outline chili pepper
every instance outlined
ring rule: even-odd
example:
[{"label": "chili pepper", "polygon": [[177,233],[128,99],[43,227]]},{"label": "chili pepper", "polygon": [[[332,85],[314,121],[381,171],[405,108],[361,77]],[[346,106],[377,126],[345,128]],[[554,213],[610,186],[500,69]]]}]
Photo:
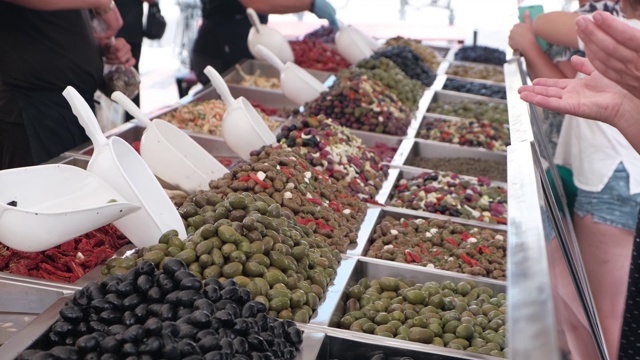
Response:
[{"label": "chili pepper", "polygon": [[441,255],[442,253],[442,249],[439,249],[432,251],[431,254],[432,257],[436,257]]},{"label": "chili pepper", "polygon": [[416,263],[420,263],[421,262],[421,258],[416,254],[409,250],[405,250],[405,259],[407,263],[416,262]]},{"label": "chili pepper", "polygon": [[269,189],[271,186],[267,183],[260,179],[256,173],[251,172],[249,176],[250,176],[250,178],[254,180],[257,184],[261,186],[265,189]]},{"label": "chili pepper", "polygon": [[405,183],[403,183],[396,187],[396,191],[403,191],[407,189],[408,185]]},{"label": "chili pepper", "polygon": [[317,205],[323,205],[323,202],[319,199],[311,197],[308,197],[307,200]]},{"label": "chili pepper", "polygon": [[297,163],[306,171],[307,170],[307,166],[299,159],[296,159]]},{"label": "chili pepper", "polygon": [[507,224],[507,220],[506,218],[492,217],[498,224]]},{"label": "chili pepper", "polygon": [[450,237],[446,237],[448,238],[443,239],[447,242],[457,247],[458,247],[458,244],[456,240]]},{"label": "chili pepper", "polygon": [[45,272],[52,275],[58,276],[63,278],[68,279],[72,277],[72,274],[61,271],[46,263],[44,263],[40,265],[41,271],[39,272]]},{"label": "chili pepper", "polygon": [[284,174],[287,175],[288,178],[292,178],[292,176],[290,172],[289,173],[289,169],[285,166],[281,166],[281,169]]},{"label": "chili pepper", "polygon": [[249,182],[247,181],[251,180],[251,177],[247,176],[243,176],[241,177],[240,177],[236,180],[243,182]]},{"label": "chili pepper", "polygon": [[425,248],[423,243],[418,243],[418,245],[420,249],[422,254],[426,254],[427,252],[426,248]]},{"label": "chili pepper", "polygon": [[[67,263],[72,272],[74,276],[72,279],[75,278],[76,280],[82,277],[85,273],[84,272],[76,262],[71,258],[67,258]],[[75,280],[71,280],[74,281],[76,281]]]},{"label": "chili pepper", "polygon": [[468,232],[463,232],[461,235],[461,239],[462,241],[466,241],[471,237]]},{"label": "chili pepper", "polygon": [[485,254],[491,254],[491,250],[485,246],[480,245],[476,247],[475,250],[477,252],[480,254],[484,253]]},{"label": "chili pepper", "polygon": [[462,260],[467,264],[473,267],[475,267],[479,266],[479,262],[469,257],[465,254],[462,254],[461,257]]},{"label": "chili pepper", "polygon": [[383,204],[378,202],[378,201],[371,199],[365,199],[364,201],[367,203],[380,206],[386,206]]},{"label": "chili pepper", "polygon": [[342,212],[342,210],[339,204],[336,202],[332,200],[333,201],[329,202],[328,206],[337,212]]}]

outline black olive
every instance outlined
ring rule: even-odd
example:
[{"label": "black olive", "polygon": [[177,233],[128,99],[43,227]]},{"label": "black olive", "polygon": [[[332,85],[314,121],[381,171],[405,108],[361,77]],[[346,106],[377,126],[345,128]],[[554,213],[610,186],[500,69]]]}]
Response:
[{"label": "black olive", "polygon": [[296,350],[291,348],[288,348],[283,351],[283,355],[285,359],[295,359],[296,355]]},{"label": "black olive", "polygon": [[51,328],[51,332],[61,335],[68,335],[75,329],[74,325],[66,321],[57,321],[57,322],[53,324]]},{"label": "black olive", "polygon": [[118,311],[114,310],[108,310],[101,312],[99,315],[100,319],[103,323],[110,324],[115,324],[119,322],[123,314]]},{"label": "black olive", "polygon": [[152,262],[147,260],[144,260],[136,266],[137,271],[138,270],[139,274],[144,275],[153,276],[156,270],[156,269]]},{"label": "black olive", "polygon": [[[106,332],[100,331],[95,331],[95,332],[91,334],[91,335],[95,337],[100,341],[101,341],[108,336]],[[109,329],[105,330],[108,331],[108,330]]]},{"label": "black olive", "polygon": [[100,358],[100,360],[119,360],[119,356],[113,353],[104,353]]},{"label": "black olive", "polygon": [[59,334],[52,331],[50,331],[46,336],[48,341],[52,344],[58,344],[62,343],[64,336],[63,334]]},{"label": "black olive", "polygon": [[229,311],[225,310],[220,310],[214,314],[214,318],[219,320],[220,321],[222,326],[228,328],[232,328],[235,324],[235,322],[233,316]]},{"label": "black olive", "polygon": [[201,330],[194,326],[184,323],[186,324],[180,324],[180,331],[177,337],[177,338],[184,339],[190,339],[195,338],[196,334]]},{"label": "black olive", "polygon": [[72,346],[57,346],[48,351],[53,355],[61,359],[76,360],[80,358],[78,353],[78,349]]},{"label": "black olive", "polygon": [[34,359],[35,356],[42,352],[41,350],[29,349],[20,353],[20,354],[17,358],[17,360],[30,360]]},{"label": "black olive", "polygon": [[249,347],[252,351],[263,352],[268,351],[269,347],[269,346],[265,340],[261,337],[256,335],[251,335],[247,337],[247,342]]},{"label": "black olive", "polygon": [[137,317],[133,311],[127,311],[123,314],[122,319],[122,323],[128,326],[130,326],[138,323],[139,321],[138,317]]},{"label": "black olive", "polygon": [[144,354],[140,355],[138,360],[154,360],[154,357],[150,356],[152,355],[147,354]]},{"label": "black olive", "polygon": [[175,282],[165,274],[163,274],[156,283],[158,287],[162,290],[163,294],[168,294],[176,290],[177,286]]},{"label": "black olive", "polygon": [[181,291],[180,290],[176,290],[166,295],[166,296],[164,300],[165,303],[174,305],[178,305],[180,304],[179,295]]},{"label": "black olive", "polygon": [[168,258],[165,262],[163,266],[162,271],[169,276],[172,277],[178,272],[182,270],[187,270],[187,265],[186,267],[185,263],[180,260],[173,258]]},{"label": "black olive", "polygon": [[149,337],[145,339],[144,339],[143,343],[139,346],[138,350],[140,353],[153,354],[157,354],[162,349],[163,345],[161,340],[159,337],[153,336],[154,337]]},{"label": "black olive", "polygon": [[282,351],[288,347],[288,345],[286,341],[282,339],[276,338],[272,347],[272,349],[274,349],[278,351]]},{"label": "black olive", "polygon": [[171,321],[175,320],[175,312],[176,314],[174,307],[170,304],[164,304],[161,308],[159,316],[160,320],[165,321]]},{"label": "black olive", "polygon": [[121,281],[121,280],[120,276],[116,275],[108,275],[100,282],[100,286],[104,289],[111,283],[115,281]]},{"label": "black olive", "polygon": [[251,328],[250,324],[246,319],[242,318],[237,318],[235,321],[235,326],[233,327],[233,331],[237,334],[245,337]]},{"label": "black olive", "polygon": [[164,321],[162,324],[162,332],[168,334],[173,337],[177,337],[180,333],[180,329],[179,325],[174,322],[170,321]]},{"label": "black olive", "polygon": [[73,346],[77,340],[76,336],[70,335],[64,339],[63,344],[66,345]]},{"label": "black olive", "polygon": [[[198,342],[207,337],[212,336],[217,336],[217,332],[215,330],[209,329],[206,329],[199,331],[196,335],[194,339],[197,343]],[[207,352],[202,352],[205,353]]]},{"label": "black olive", "polygon": [[220,337],[227,338],[231,340],[235,339],[238,336],[232,331],[234,330],[230,329],[223,328],[218,330],[218,334]]},{"label": "black olive", "polygon": [[202,354],[206,354],[206,353],[220,349],[220,339],[218,336],[214,335],[209,335],[199,340],[197,345]]},{"label": "black olive", "polygon": [[187,270],[180,270],[174,274],[173,278],[176,283],[180,283],[183,280],[187,278],[191,278],[196,277],[194,274]]},{"label": "black olive", "polygon": [[135,282],[132,280],[126,280],[122,282],[121,282],[117,289],[118,294],[123,298],[125,298],[134,293],[135,293]]},{"label": "black olive", "polygon": [[267,331],[269,326],[268,317],[265,313],[259,313],[255,318],[261,331]]},{"label": "black olive", "polygon": [[143,326],[144,330],[147,335],[160,335],[162,332],[163,324],[161,320],[157,318],[153,317],[153,318],[148,319]]},{"label": "black olive", "polygon": [[131,326],[125,331],[123,332],[122,337],[123,341],[129,343],[136,343],[144,338],[146,334],[146,331],[141,324],[136,324],[132,326]]},{"label": "black olive", "polygon": [[221,351],[213,351],[208,353],[202,358],[205,360],[224,360],[231,359],[231,358],[229,353],[225,353]]},{"label": "black olive", "polygon": [[154,286],[154,282],[151,276],[144,274],[138,277],[136,281],[136,285],[137,291],[141,293],[145,293]]},{"label": "black olive", "polygon": [[236,354],[233,358],[232,360],[251,360],[248,356],[241,354]]},{"label": "black olive", "polygon": [[115,308],[114,304],[104,299],[97,299],[92,301],[91,301],[90,305],[92,309],[99,313],[103,311],[109,310],[113,310]]},{"label": "black olive", "polygon": [[181,360],[202,360],[202,356],[198,355],[193,355],[185,357]]},{"label": "black olive", "polygon": [[100,341],[97,337],[92,334],[90,335],[85,335],[76,340],[75,346],[79,349],[84,353],[86,353],[94,351],[98,349],[100,345]]},{"label": "black olive", "polygon": [[128,327],[122,324],[116,324],[111,326],[110,326],[107,332],[107,333],[109,336],[113,336],[124,333],[124,331],[126,331]]},{"label": "black olive", "polygon": [[163,294],[161,289],[155,286],[153,287],[147,291],[147,301],[152,303],[162,301]]},{"label": "black olive", "polygon": [[202,282],[204,287],[210,286],[214,286],[218,288],[220,290],[222,287],[223,286],[221,282],[216,278],[208,278]]},{"label": "black olive", "polygon": [[[279,359],[281,356],[278,351],[271,350],[270,352],[266,352],[261,355],[263,360],[272,360]],[[274,355],[273,353],[275,352],[276,354]]]},{"label": "black olive", "polygon": [[193,307],[193,305],[198,299],[202,299],[204,297],[202,293],[200,291],[196,290],[181,290],[178,297],[180,301],[180,304],[185,307]]},{"label": "black olive", "polygon": [[223,300],[230,300],[236,302],[240,297],[239,288],[235,287],[228,287],[221,291],[221,295]]},{"label": "black olive", "polygon": [[251,293],[248,289],[244,288],[240,288],[239,290],[240,296],[238,300],[239,305],[243,305],[251,301],[252,297]]},{"label": "black olive", "polygon": [[138,270],[135,268],[133,268],[129,270],[122,276],[122,281],[128,281],[130,280],[134,282],[134,284],[137,278],[138,278],[139,274]]},{"label": "black olive", "polygon": [[193,355],[200,355],[201,353],[196,343],[188,339],[183,339],[178,342],[177,347],[182,358]]},{"label": "black olive", "polygon": [[210,329],[216,331],[220,330],[222,327],[222,323],[219,319],[213,318],[211,320]]},{"label": "black olive", "polygon": [[230,312],[234,318],[238,318],[241,316],[241,312],[238,306],[234,303],[230,303],[225,306],[224,310],[226,310]]},{"label": "black olive", "polygon": [[179,318],[176,322],[176,324],[180,325],[185,324],[189,324],[189,317],[187,316],[183,316],[185,317]]},{"label": "black olive", "polygon": [[100,346],[102,351],[106,353],[117,353],[120,351],[122,343],[121,342],[116,336],[108,336],[100,342]]},{"label": "black olive", "polygon": [[203,329],[208,328],[211,322],[211,315],[208,313],[204,311],[200,310],[197,310],[192,312],[189,316],[189,323],[198,328]]},{"label": "black olive", "polygon": [[233,279],[228,279],[222,284],[224,289],[232,287],[237,287],[237,282]]},{"label": "black olive", "polygon": [[269,310],[268,309],[267,305],[260,301],[252,301],[251,303],[255,305],[257,309],[258,314],[265,313]]},{"label": "black olive", "polygon": [[108,326],[98,321],[90,321],[88,325],[89,331],[94,332],[107,332],[108,330]]},{"label": "black olive", "polygon": [[260,353],[256,352],[252,352],[251,356],[252,354],[251,360],[261,360],[263,359]]},{"label": "black olive", "polygon": [[89,329],[88,323],[83,321],[78,324],[77,325],[75,329],[76,333],[80,334],[84,334],[88,333],[88,329]]},{"label": "black olive", "polygon": [[211,315],[212,314],[214,313],[214,304],[209,300],[205,298],[196,301],[193,305],[193,310],[200,310],[205,312]]},{"label": "black olive", "polygon": [[224,352],[233,353],[234,349],[233,346],[233,340],[232,340],[228,338],[221,338],[220,341],[221,350]]},{"label": "black olive", "polygon": [[68,304],[61,309],[59,313],[61,318],[71,323],[77,323],[81,321],[84,315],[81,309],[74,305]]},{"label": "black olive", "polygon": [[257,320],[254,318],[245,318],[246,322],[248,323],[249,327],[248,333],[259,334],[260,331]]},{"label": "black olive", "polygon": [[116,309],[119,309],[122,305],[122,299],[117,294],[113,293],[105,295],[104,299],[114,305]]},{"label": "black olive", "polygon": [[162,350],[162,353],[165,359],[170,360],[179,360],[180,358],[180,353],[177,347],[177,344],[173,343],[172,343],[167,344],[166,341]]},{"label": "black olive", "polygon": [[118,288],[122,282],[121,278],[117,280],[113,281],[108,284],[105,289],[108,294],[117,294],[118,292]]},{"label": "black olive", "polygon": [[75,305],[82,306],[87,306],[90,301],[84,288],[78,289],[80,290],[75,291],[73,298],[73,302]]},{"label": "black olive", "polygon": [[[161,310],[164,304],[162,303],[155,303],[147,306],[147,315],[150,316],[160,316]],[[146,304],[143,304],[139,306],[143,306]]]},{"label": "black olive", "polygon": [[385,360],[385,358],[384,354],[378,354],[374,356],[369,360]]},{"label": "black olive", "polygon": [[146,320],[148,316],[148,305],[145,303],[143,303],[139,305],[133,310],[133,312],[139,320],[141,322]]},{"label": "black olive", "polygon": [[244,305],[241,314],[243,318],[254,318],[258,314],[257,309],[253,302],[249,302]]},{"label": "black olive", "polygon": [[221,298],[220,289],[217,287],[213,285],[209,285],[204,288],[203,293],[204,297],[214,303],[218,302]]},{"label": "black olive", "polygon": [[133,310],[145,301],[143,296],[137,293],[135,293],[125,298],[122,303],[122,307],[126,310]]},{"label": "black olive", "polygon": [[85,355],[84,360],[99,360],[100,358],[100,353],[96,352],[92,352]]},{"label": "black olive", "polygon": [[135,344],[128,342],[129,343],[125,343],[122,347],[121,354],[123,356],[133,356],[137,355],[138,352],[137,347]]},{"label": "black olive", "polygon": [[233,340],[234,353],[237,354],[243,354],[248,353],[249,349],[249,346],[247,341],[242,337],[238,337]]},{"label": "black olive", "polygon": [[202,281],[197,278],[198,277],[195,277],[191,278],[187,278],[182,280],[179,285],[179,289],[182,290],[196,290],[200,291],[202,288]]},{"label": "black olive", "polygon": [[178,319],[187,318],[185,321],[189,322],[188,319],[188,318],[192,313],[193,311],[191,307],[181,307],[183,306],[179,307],[177,311],[176,316]]}]

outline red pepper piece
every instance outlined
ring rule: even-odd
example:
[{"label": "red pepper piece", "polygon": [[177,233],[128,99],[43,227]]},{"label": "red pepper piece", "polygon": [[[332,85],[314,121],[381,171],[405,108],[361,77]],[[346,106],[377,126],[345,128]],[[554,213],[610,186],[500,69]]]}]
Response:
[{"label": "red pepper piece", "polygon": [[319,199],[311,197],[307,197],[307,200],[317,205],[323,205],[323,202]]},{"label": "red pepper piece", "polygon": [[462,254],[461,257],[462,260],[469,265],[473,267],[477,267],[479,264],[479,262],[469,257],[465,254]]},{"label": "red pepper piece", "polygon": [[434,257],[440,256],[442,253],[442,249],[438,249],[436,250],[431,252],[431,256]]},{"label": "red pepper piece", "polygon": [[407,185],[405,182],[404,184],[400,184],[400,185],[396,187],[396,191],[402,191],[406,190],[408,186]]},{"label": "red pepper piece", "polygon": [[315,222],[315,219],[307,218],[299,218],[301,219],[297,219],[297,221],[299,224],[306,225],[310,223],[311,222]]},{"label": "red pepper piece", "polygon": [[337,202],[333,201],[332,201],[328,203],[329,208],[330,208],[337,212],[342,212],[342,210],[340,206]]},{"label": "red pepper piece", "polygon": [[456,240],[450,237],[446,238],[444,240],[449,243],[457,247],[458,247],[458,244]]},{"label": "red pepper piece", "polygon": [[307,170],[307,166],[299,159],[296,159],[298,164],[306,171]]},{"label": "red pepper piece", "polygon": [[405,255],[407,263],[416,262],[416,263],[420,263],[421,262],[421,258],[416,254],[409,250],[405,250]]},{"label": "red pepper piece", "polygon": [[507,220],[506,218],[492,217],[498,224],[507,224]]},{"label": "red pepper piece", "polygon": [[463,232],[461,235],[461,239],[462,241],[466,241],[471,237],[468,232]]},{"label": "red pepper piece", "polygon": [[281,169],[284,174],[287,175],[288,178],[292,178],[292,176],[289,171],[289,169],[285,166],[281,166]]},{"label": "red pepper piece", "polygon": [[251,180],[251,177],[247,176],[243,176],[241,177],[240,177],[236,180],[243,182],[249,182],[247,181]]},{"label": "red pepper piece", "polygon": [[425,248],[423,243],[418,243],[418,245],[420,249],[422,254],[426,254],[427,252],[426,248]]},{"label": "red pepper piece", "polygon": [[485,254],[491,254],[491,250],[485,246],[480,245],[476,247],[475,250],[477,252],[480,254],[484,253]]},{"label": "red pepper piece", "polygon": [[380,206],[386,206],[383,204],[378,202],[378,201],[371,199],[365,199],[367,200],[363,200],[367,203]]},{"label": "red pepper piece", "polygon": [[269,189],[271,186],[267,183],[260,179],[256,173],[251,172],[249,176],[250,176],[250,178],[254,180],[257,184],[261,186],[265,189]]}]

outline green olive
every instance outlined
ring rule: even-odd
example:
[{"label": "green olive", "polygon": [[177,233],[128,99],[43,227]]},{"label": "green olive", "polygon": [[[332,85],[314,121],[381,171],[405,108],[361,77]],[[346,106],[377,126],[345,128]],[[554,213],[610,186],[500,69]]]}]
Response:
[{"label": "green olive", "polygon": [[414,327],[410,329],[410,331],[408,337],[410,341],[423,343],[428,344],[432,342],[434,338],[434,334],[430,330],[417,327]]}]

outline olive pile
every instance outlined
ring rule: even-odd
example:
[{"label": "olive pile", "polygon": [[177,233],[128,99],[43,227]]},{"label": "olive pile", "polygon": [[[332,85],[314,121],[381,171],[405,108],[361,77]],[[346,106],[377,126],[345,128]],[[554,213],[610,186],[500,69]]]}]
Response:
[{"label": "olive pile", "polygon": [[500,99],[506,99],[506,88],[503,86],[484,83],[467,81],[449,78],[448,77],[443,86],[443,90],[447,90],[460,92]]},{"label": "olive pile", "polygon": [[453,63],[448,68],[446,74],[456,76],[468,78],[479,79],[503,83],[505,82],[503,69],[492,65],[460,63]]},{"label": "olive pile", "polygon": [[432,219],[396,219],[386,216],[375,228],[370,240],[371,244],[366,256],[380,259],[417,265],[472,275],[487,277],[506,281],[506,232],[452,223],[448,220]]},{"label": "olive pile", "polygon": [[416,157],[408,158],[408,165],[422,168],[443,171],[448,171],[463,175],[478,177],[482,176],[496,181],[507,182],[507,167],[505,161],[466,157],[454,158]]},{"label": "olive pile", "polygon": [[506,104],[493,102],[464,100],[460,101],[443,102],[439,101],[431,103],[427,112],[469,119],[486,120],[495,123],[508,124],[508,108]]},{"label": "olive pile", "polygon": [[365,76],[371,79],[379,81],[391,91],[406,106],[412,110],[418,109],[418,103],[423,95],[426,87],[420,82],[410,78],[396,65],[390,60],[386,58],[381,58],[376,60],[368,58],[359,62],[356,67],[341,71],[338,75],[338,78],[352,79]]},{"label": "olive pile", "polygon": [[375,280],[362,279],[348,289],[347,300],[344,305],[345,313],[334,326],[349,330],[455,349],[505,358],[504,351],[507,346],[506,339],[506,295],[502,293],[495,295],[492,289],[482,286],[478,286],[472,281],[466,281],[455,284],[448,280],[441,284],[430,282],[423,284],[417,284],[413,281],[387,277],[383,277]]},{"label": "olive pile", "polygon": [[333,27],[329,25],[324,25],[304,35],[303,40],[318,40],[324,43],[329,44],[335,44],[335,37],[337,30]]},{"label": "olive pile", "polygon": [[508,124],[495,123],[485,120],[463,119],[452,120],[450,119],[437,119],[427,119],[422,123],[417,135],[418,138],[473,147],[483,148],[494,151],[506,151],[506,147],[510,144],[510,134]]},{"label": "olive pile", "polygon": [[17,358],[21,360],[36,359],[158,359],[239,359],[252,360],[275,359],[294,359],[302,341],[302,333],[294,322],[275,319],[266,315],[267,308],[261,301],[251,301],[251,293],[246,289],[238,288],[233,280],[222,282],[215,279],[209,279],[203,282],[194,276],[181,261],[174,259],[165,262],[163,271],[157,271],[151,262],[143,261],[124,275],[111,275],[99,283],[92,283],[75,292],[74,296],[59,312],[60,317],[36,344],[36,349],[26,350]]},{"label": "olive pile", "polygon": [[351,194],[365,200],[373,200],[381,189],[383,181],[388,177],[388,166],[383,166],[382,161],[376,154],[365,146],[360,138],[351,134],[350,130],[321,115],[316,118],[305,118],[289,126],[283,126],[277,137],[278,142],[284,146],[291,147],[298,147],[297,151],[316,169],[337,181],[339,185]]},{"label": "olive pile", "polygon": [[408,46],[397,45],[397,46],[384,47],[373,54],[370,58],[375,60],[382,57],[387,58],[395,63],[405,74],[411,78],[419,81],[427,87],[432,85],[436,78],[436,73],[423,61],[421,57],[417,54]]},{"label": "olive pile", "polygon": [[336,81],[329,90],[305,106],[304,115],[308,117],[313,117],[324,115],[344,126],[353,129],[400,136],[405,136],[411,120],[411,110],[399,101],[397,97],[378,81],[364,77],[347,81]]},{"label": "olive pile", "polygon": [[149,260],[161,270],[166,262],[173,258],[183,261],[198,279],[216,278],[222,281],[233,279],[241,287],[249,290],[253,299],[263,302],[269,310],[268,315],[302,322],[308,321],[334,276],[341,258],[339,252],[332,250],[320,240],[313,237],[313,233],[307,228],[293,223],[290,216],[283,213],[279,204],[268,205],[259,195],[231,194],[224,202],[215,194],[209,194],[206,199],[196,198],[195,202],[206,201],[205,205],[199,210],[194,203],[189,203],[178,209],[184,218],[200,227],[184,241],[174,232],[169,232],[162,237],[159,244],[140,249],[136,256],[109,259],[102,273],[116,274],[135,265],[137,261]]},{"label": "olive pile", "polygon": [[442,61],[442,57],[440,54],[430,47],[422,44],[419,40],[414,39],[404,38],[400,36],[388,39],[383,46],[398,46],[396,45],[406,46],[410,48],[427,64],[430,69],[436,71],[440,65]]},{"label": "olive pile", "polygon": [[201,193],[189,198],[184,206],[192,207],[191,202],[200,212],[206,205],[206,199],[213,193],[225,197],[236,192],[248,192],[258,195],[269,205],[276,204],[281,205],[281,212],[290,214],[300,224],[305,225],[324,243],[341,252],[345,252],[349,244],[357,241],[357,234],[366,212],[366,204],[350,194],[334,180],[323,174],[301,157],[299,148],[279,149],[269,146],[253,152],[248,162],[240,162],[222,177],[209,183],[210,190]]},{"label": "olive pile", "polygon": [[464,46],[457,50],[454,56],[455,60],[476,62],[497,65],[503,65],[506,61],[506,53],[502,50],[495,48],[484,46]]}]

